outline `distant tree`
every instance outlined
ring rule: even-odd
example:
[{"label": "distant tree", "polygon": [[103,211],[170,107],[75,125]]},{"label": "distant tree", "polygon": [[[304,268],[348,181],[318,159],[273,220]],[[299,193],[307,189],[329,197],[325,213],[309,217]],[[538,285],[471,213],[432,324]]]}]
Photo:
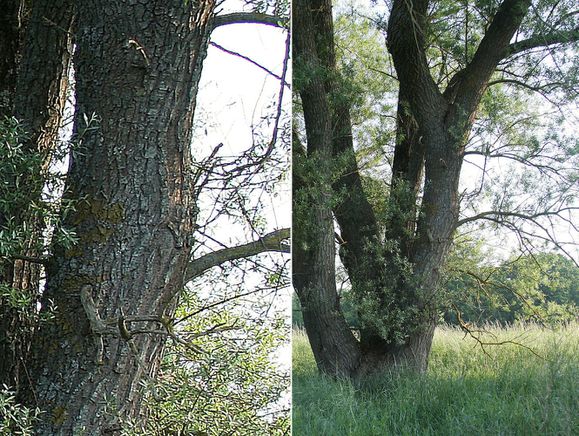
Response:
[{"label": "distant tree", "polygon": [[[43,1],[32,2],[20,0],[1,1],[3,12],[0,27],[0,121],[2,125],[2,160],[5,166],[0,174],[2,201],[0,208],[0,239],[4,246],[0,251],[0,297],[0,338],[0,383],[18,388],[23,364],[26,360],[33,326],[36,321],[35,307],[39,299],[38,291],[41,277],[41,264],[29,260],[43,256],[44,243],[42,234],[48,221],[54,221],[54,212],[42,202],[42,191],[45,184],[53,185],[59,182],[54,178],[48,180],[48,167],[58,148],[58,132],[63,120],[72,50],[72,29],[74,18],[71,1]],[[14,299],[6,296],[19,294],[28,304],[13,305]]]},{"label": "distant tree", "polygon": [[447,297],[448,304],[444,317],[447,322],[459,324],[470,323],[475,325],[489,322],[512,323],[516,321],[532,321],[543,324],[554,324],[573,320],[577,315],[579,296],[579,268],[568,258],[560,254],[543,252],[530,255],[514,257],[497,265],[491,264],[475,250],[462,249],[450,255],[447,279],[443,281],[442,291]]},{"label": "distant tree", "polygon": [[[551,128],[563,119],[533,114],[531,93],[540,93],[556,111],[577,96],[577,78],[573,43],[578,40],[577,15],[571,2],[516,0],[460,3],[392,0],[387,15],[378,12],[369,18],[380,32],[384,32],[391,63],[375,64],[372,57],[339,64],[331,0],[297,1],[293,10],[295,85],[304,122],[295,124],[293,165],[294,219],[293,283],[301,302],[306,330],[320,371],[337,376],[351,377],[401,365],[425,371],[441,301],[441,275],[457,228],[485,222],[512,230],[523,250],[532,251],[543,241],[563,251],[575,247],[558,234],[559,226],[573,224],[576,209],[576,146],[564,140],[564,131]],[[363,68],[382,77],[384,88],[383,98],[365,109],[374,116],[359,129],[378,134],[375,125],[393,126],[395,135],[374,135],[373,155],[363,155],[353,141],[363,135],[356,125],[365,121],[357,117],[364,87],[351,87],[354,68]],[[336,289],[335,265],[336,243],[354,294],[361,325],[359,340],[352,332],[342,313]],[[373,170],[387,180],[387,199],[380,215],[374,208],[361,175],[374,156],[387,170]],[[463,166],[470,162],[481,168],[482,177],[466,190],[458,189]],[[497,173],[496,159],[520,164],[519,170]],[[383,111],[388,101],[394,102],[392,114]],[[398,95],[390,93],[393,82]],[[505,180],[500,190],[495,182]]]}]

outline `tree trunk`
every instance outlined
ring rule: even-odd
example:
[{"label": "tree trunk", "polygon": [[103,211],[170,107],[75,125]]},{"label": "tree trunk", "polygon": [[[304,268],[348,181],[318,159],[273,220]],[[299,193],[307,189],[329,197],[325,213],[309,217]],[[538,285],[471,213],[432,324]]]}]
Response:
[{"label": "tree trunk", "polygon": [[20,0],[4,0],[1,4],[3,12],[0,16],[0,118],[12,115],[17,72],[18,58],[18,54],[21,36],[21,28],[19,11],[21,2]]},{"label": "tree trunk", "polygon": [[293,285],[300,301],[305,326],[319,370],[324,373],[339,377],[351,377],[356,371],[361,357],[358,343],[344,319],[336,289],[335,272],[335,246],[331,208],[327,202],[330,195],[326,186],[326,195],[310,195],[315,192],[320,193],[320,186],[300,174],[299,167],[307,162],[307,158],[296,152],[299,148],[296,144],[297,135],[294,133],[293,182],[293,190],[294,204],[292,266]]},{"label": "tree trunk", "polygon": [[[29,257],[40,257],[43,253],[43,238],[44,222],[37,212],[27,207],[31,203],[40,201],[44,184],[42,174],[47,169],[58,141],[58,133],[61,125],[68,87],[68,78],[72,47],[73,8],[70,0],[49,1],[38,0],[29,12],[24,2],[8,2],[14,6],[6,17],[12,24],[12,33],[8,34],[8,26],[3,36],[11,37],[11,43],[7,44],[13,64],[0,84],[8,104],[5,115],[13,116],[21,122],[28,135],[23,145],[26,152],[31,154],[40,153],[44,160],[43,166],[31,168],[29,173],[21,174],[20,186],[26,186],[26,191],[21,194],[27,198],[28,203],[22,207],[17,206],[8,217],[0,217],[0,227],[5,219],[10,218],[15,225],[26,224],[29,234],[20,254]],[[12,308],[7,301],[0,301],[0,355],[4,356],[0,364],[0,382],[18,388],[23,364],[27,358],[32,332],[36,323],[41,271],[41,265],[23,260],[5,261],[1,282],[27,297],[30,302],[26,308]],[[5,180],[4,183],[15,186],[14,180]],[[9,56],[3,61],[8,64]]]},{"label": "tree trunk", "polygon": [[[307,136],[308,150],[303,150],[298,143],[298,137],[294,134],[293,185],[294,200],[293,207],[294,218],[293,251],[293,282],[301,303],[305,327],[320,371],[336,376],[352,376],[359,363],[359,347],[342,314],[336,290],[335,271],[335,248],[332,209],[331,173],[332,137],[330,103],[326,96],[325,86],[320,77],[313,77],[301,90],[305,118],[308,126]],[[311,5],[306,0],[298,0],[293,6],[294,38],[294,59],[305,69],[320,69],[320,60],[316,52],[316,43],[314,39],[314,24],[309,9]],[[316,174],[311,174],[315,167]]]},{"label": "tree trunk", "polygon": [[77,2],[78,32],[75,62],[77,105],[74,130],[78,144],[73,152],[65,196],[78,201],[76,211],[66,218],[65,225],[74,226],[80,241],[70,249],[55,247],[43,301],[53,300],[57,307],[54,318],[36,333],[33,342],[34,359],[30,369],[32,385],[27,388],[26,399],[47,412],[46,418],[36,431],[41,435],[117,434],[121,419],[138,417],[145,384],[157,371],[166,337],[162,334],[139,333],[134,330],[159,330],[159,323],[150,320],[172,317],[177,296],[184,286],[184,277],[191,248],[196,209],[191,183],[191,130],[198,84],[206,51],[214,2],[210,0],[195,2],[170,0],[162,2]]},{"label": "tree trunk", "polygon": [[[361,328],[357,365],[340,368],[333,366],[329,372],[321,364],[324,336],[334,338],[343,317],[335,306],[336,296],[335,278],[330,274],[314,276],[315,270],[307,272],[323,291],[309,294],[309,305],[315,307],[327,305],[337,318],[331,324],[315,323],[311,328],[305,323],[319,368],[331,374],[361,375],[401,366],[426,371],[437,317],[437,288],[441,270],[448,253],[459,216],[458,187],[465,146],[481,96],[490,77],[529,7],[529,0],[504,0],[470,64],[457,74],[443,94],[430,75],[426,52],[428,0],[418,0],[410,4],[402,0],[395,0],[389,17],[387,42],[400,82],[397,131],[391,188],[389,195],[390,216],[383,224],[385,230],[383,236],[363,190],[356,161],[348,105],[341,96],[339,72],[336,64],[333,45],[331,0],[317,0],[294,7],[294,26],[296,73],[300,80],[295,82],[303,104],[307,141],[306,166],[318,169],[333,165],[338,177],[333,183],[333,212],[341,231],[341,256],[351,282],[353,295],[360,302]],[[304,235],[303,247],[313,240],[330,239],[333,235],[333,226],[322,226],[314,212],[321,202],[311,201],[309,212],[297,210],[300,218],[294,221],[294,233],[299,233],[309,217],[317,231],[314,235]],[[320,161],[320,156],[313,153],[327,137],[332,137],[334,163]],[[310,257],[297,248],[294,252],[294,265],[325,262],[319,257]],[[315,123],[328,111],[333,123]],[[310,45],[300,44],[300,39],[307,40],[305,34],[310,34]],[[312,90],[321,77],[325,86]],[[301,196],[294,195],[294,209]],[[315,185],[310,185],[307,192],[315,192]],[[328,248],[324,254],[331,257],[333,252]],[[332,161],[326,153],[322,158]]]},{"label": "tree trunk", "polygon": [[[12,116],[13,112],[15,88],[16,83],[18,50],[20,43],[21,33],[19,25],[19,9],[20,1],[14,0],[7,0],[2,3],[3,13],[0,17],[0,120]],[[0,361],[0,385],[17,386],[17,370],[18,360],[15,350],[20,347],[14,343],[18,340],[10,333],[18,330],[6,330],[18,321],[4,299],[0,298],[0,355],[4,357]],[[7,259],[0,259],[0,284],[7,286],[12,286],[13,268],[13,262]],[[0,229],[4,227],[10,217],[0,213]],[[3,183],[10,183],[4,175],[0,175]]]}]

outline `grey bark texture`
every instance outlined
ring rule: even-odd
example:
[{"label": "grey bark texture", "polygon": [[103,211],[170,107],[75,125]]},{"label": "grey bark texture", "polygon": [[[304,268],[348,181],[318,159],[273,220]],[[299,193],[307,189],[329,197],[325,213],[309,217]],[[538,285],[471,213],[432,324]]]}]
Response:
[{"label": "grey bark texture", "polygon": [[[112,2],[96,0],[77,2],[76,75],[76,111],[74,129],[75,148],[72,155],[65,196],[78,201],[75,212],[67,216],[64,224],[74,227],[80,240],[72,249],[56,248],[48,272],[47,288],[43,298],[46,308],[50,299],[58,306],[53,319],[36,331],[32,346],[33,358],[28,369],[31,382],[24,395],[27,402],[46,411],[45,419],[36,430],[38,435],[118,434],[122,418],[138,418],[146,382],[157,373],[166,337],[162,334],[131,334],[134,329],[163,330],[152,319],[172,316],[179,291],[183,288],[191,248],[196,216],[196,206],[192,186],[190,145],[197,90],[207,46],[214,1]],[[135,322],[136,317],[150,320]]]}]

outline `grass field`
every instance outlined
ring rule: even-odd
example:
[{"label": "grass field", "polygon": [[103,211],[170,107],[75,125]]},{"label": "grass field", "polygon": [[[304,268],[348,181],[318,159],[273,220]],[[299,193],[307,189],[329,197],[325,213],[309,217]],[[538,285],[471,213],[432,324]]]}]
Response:
[{"label": "grass field", "polygon": [[579,435],[579,326],[575,324],[564,329],[543,330],[535,326],[503,328],[496,327],[488,328],[496,337],[487,337],[488,341],[514,340],[532,348],[541,358],[519,345],[486,346],[487,355],[459,330],[448,327],[437,328],[428,372],[423,375],[399,374],[384,374],[358,387],[347,381],[335,381],[319,375],[305,333],[297,329],[293,335],[293,436],[393,435]]}]

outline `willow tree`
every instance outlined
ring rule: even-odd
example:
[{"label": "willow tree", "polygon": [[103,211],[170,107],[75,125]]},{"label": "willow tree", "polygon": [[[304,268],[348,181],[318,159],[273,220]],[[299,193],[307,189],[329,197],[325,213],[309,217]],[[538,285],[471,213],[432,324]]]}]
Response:
[{"label": "willow tree", "polygon": [[[175,310],[185,283],[222,263],[268,251],[288,251],[281,241],[289,236],[289,230],[279,230],[239,247],[227,248],[191,260],[199,211],[198,204],[200,190],[214,179],[215,161],[195,162],[190,152],[199,81],[212,30],[233,23],[261,23],[280,27],[283,19],[258,12],[217,15],[215,0],[189,1],[175,0],[160,2],[120,2],[94,1],[32,2],[27,34],[22,40],[23,55],[13,101],[16,109],[21,99],[24,114],[15,109],[9,112],[23,122],[32,148],[41,149],[42,135],[59,128],[63,107],[60,97],[66,90],[68,56],[74,39],[75,106],[72,147],[63,200],[74,202],[74,208],[63,210],[57,227],[76,231],[77,244],[61,244],[56,238],[46,255],[34,257],[16,253],[12,258],[45,265],[46,286],[42,294],[40,315],[45,321],[35,326],[29,353],[14,354],[24,363],[16,369],[7,364],[1,378],[14,381],[14,371],[20,369],[19,397],[27,405],[37,407],[45,413],[34,429],[36,434],[117,434],[123,420],[138,419],[145,388],[157,373],[167,338],[176,338],[173,326]],[[245,167],[257,173],[272,152],[258,162],[249,162]],[[15,335],[14,325],[2,325],[3,334],[10,339]],[[270,149],[276,146],[279,113]],[[43,93],[30,91],[41,84]],[[43,118],[47,114],[54,116],[49,122]]]},{"label": "willow tree", "polygon": [[[380,73],[383,81],[397,80],[394,137],[393,143],[378,142],[376,148],[393,152],[388,158],[391,170],[380,175],[391,179],[382,193],[384,206],[379,214],[360,166],[353,135],[351,111],[357,96],[348,82],[351,64],[341,67],[337,61],[331,0],[297,1],[293,10],[294,35],[295,85],[303,113],[305,144],[301,144],[299,123],[294,134],[294,284],[302,307],[304,323],[320,371],[334,375],[349,377],[405,365],[420,371],[426,370],[439,308],[439,282],[457,227],[482,219],[513,228],[526,242],[535,230],[550,227],[541,218],[567,220],[574,209],[574,170],[565,165],[561,156],[549,156],[548,146],[522,149],[499,138],[494,146],[476,147],[471,141],[482,99],[492,98],[492,86],[506,83],[554,96],[576,96],[576,81],[572,66],[558,60],[557,54],[569,57],[568,45],[579,39],[575,13],[569,3],[522,0],[505,0],[501,2],[465,2],[459,6],[425,0],[387,2],[389,13],[371,17],[375,26],[386,35],[386,45],[393,68],[374,64],[367,70]],[[559,188],[530,208],[523,200],[503,202],[493,209],[465,216],[467,196],[458,190],[461,173],[467,155],[504,156],[533,166],[544,176],[559,177]],[[361,324],[359,338],[352,333],[341,312],[335,277],[336,244],[351,286]],[[555,234],[549,231],[543,237],[560,247]],[[549,77],[544,70],[555,62],[557,66]],[[508,102],[493,100],[495,107]]]}]

